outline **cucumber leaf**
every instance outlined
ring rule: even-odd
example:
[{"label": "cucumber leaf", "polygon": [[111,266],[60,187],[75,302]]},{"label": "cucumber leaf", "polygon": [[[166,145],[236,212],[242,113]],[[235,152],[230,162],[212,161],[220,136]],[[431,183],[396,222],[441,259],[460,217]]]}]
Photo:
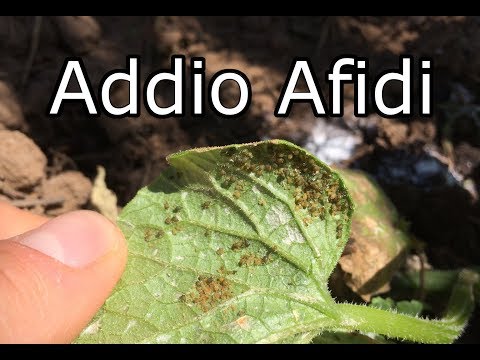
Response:
[{"label": "cucumber leaf", "polygon": [[170,165],[153,184],[142,189],[120,214],[119,224],[128,241],[129,257],[127,268],[120,282],[97,316],[81,335],[77,342],[154,343],[238,343],[295,341],[302,342],[309,340],[324,327],[331,327],[339,317],[327,287],[327,281],[339,258],[348,239],[353,205],[342,179],[327,166],[303,149],[285,141],[274,140],[256,143],[197,149],[176,153],[167,158]]}]

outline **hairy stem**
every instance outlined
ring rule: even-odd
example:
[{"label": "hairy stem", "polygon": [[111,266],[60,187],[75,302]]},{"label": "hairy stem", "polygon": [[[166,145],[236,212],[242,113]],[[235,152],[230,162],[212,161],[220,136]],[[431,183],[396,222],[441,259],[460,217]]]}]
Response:
[{"label": "hairy stem", "polygon": [[387,336],[387,337],[425,343],[452,343],[459,335],[462,327],[456,326],[452,326],[449,322],[445,322],[441,320],[428,320],[366,306],[347,304],[339,304],[340,309],[346,316],[344,323],[353,330],[358,330],[369,333],[374,333]]},{"label": "hairy stem", "polygon": [[429,320],[410,316],[361,305],[345,304],[338,304],[339,310],[345,316],[342,324],[352,330],[359,330],[365,332],[372,332],[394,338],[410,341],[426,343],[450,343],[459,337],[468,320],[474,307],[474,301],[473,288],[479,280],[479,275],[469,270],[464,270],[459,273],[457,282],[454,287],[445,313],[445,317],[441,320]]}]

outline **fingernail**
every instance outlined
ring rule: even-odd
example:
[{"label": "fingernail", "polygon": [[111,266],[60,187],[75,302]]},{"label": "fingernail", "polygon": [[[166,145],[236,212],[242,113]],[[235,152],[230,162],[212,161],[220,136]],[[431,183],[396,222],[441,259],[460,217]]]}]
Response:
[{"label": "fingernail", "polygon": [[49,256],[70,267],[79,268],[84,267],[92,263],[109,252],[115,249],[118,244],[119,235],[116,227],[109,221],[99,214],[89,211],[78,211],[66,214],[53,219],[36,229],[17,237],[15,241]]}]

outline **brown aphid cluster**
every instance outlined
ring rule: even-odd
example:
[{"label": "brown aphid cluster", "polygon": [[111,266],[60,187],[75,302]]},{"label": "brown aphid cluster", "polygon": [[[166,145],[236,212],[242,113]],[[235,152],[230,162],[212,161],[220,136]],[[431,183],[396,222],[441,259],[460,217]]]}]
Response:
[{"label": "brown aphid cluster", "polygon": [[[228,148],[221,153],[228,158],[228,165],[260,177],[266,172],[275,174],[278,183],[282,184],[284,188],[291,191],[294,198],[296,212],[304,209],[307,213],[302,220],[306,227],[316,219],[324,220],[327,211],[333,216],[344,213],[347,209],[348,203],[345,190],[340,188],[337,179],[331,175],[329,171],[318,164],[313,158],[303,151],[281,144],[268,143],[259,145],[254,150],[257,156],[253,155],[252,150],[246,149]],[[233,194],[234,198],[238,199],[245,187],[243,182],[232,175],[227,175],[229,185],[239,180],[235,186]],[[227,165],[221,167],[219,174],[230,174],[234,172],[229,170]],[[263,199],[259,199],[258,204],[262,206],[266,204]]]},{"label": "brown aphid cluster", "polygon": [[206,312],[221,303],[233,297],[233,293],[231,289],[231,284],[229,280],[222,276],[218,277],[214,276],[199,276],[192,291],[187,294],[180,296],[179,300],[187,303],[191,303],[199,307],[202,311]]},{"label": "brown aphid cluster", "polygon": [[177,216],[173,216],[171,217],[167,217],[165,220],[165,224],[169,225],[172,224],[176,223],[180,220],[179,219]]},{"label": "brown aphid cluster", "polygon": [[243,180],[237,180],[235,184],[233,194],[234,198],[238,199],[244,191],[245,189],[245,181]]},{"label": "brown aphid cluster", "polygon": [[231,249],[233,251],[239,251],[248,247],[249,247],[250,244],[249,243],[246,239],[241,239],[239,240],[238,240],[232,244]]},{"label": "brown aphid cluster", "polygon": [[265,256],[261,257],[256,254],[249,252],[250,253],[243,254],[240,259],[238,265],[239,266],[244,266],[248,267],[250,266],[254,266],[267,265],[270,260],[270,255],[268,252]]},{"label": "brown aphid cluster", "polygon": [[343,225],[342,223],[338,223],[336,229],[336,236],[337,238],[341,238],[343,234]]},{"label": "brown aphid cluster", "polygon": [[181,231],[181,227],[179,225],[175,225],[175,227],[171,230],[173,231],[171,231],[173,235],[179,234],[178,233]]},{"label": "brown aphid cluster", "polygon": [[173,227],[171,230],[172,235],[176,235],[177,234],[181,231],[181,227],[178,223],[180,220],[176,214],[180,212],[183,208],[180,206],[175,206],[172,210],[168,201],[165,201],[163,205],[164,205],[164,209],[166,210],[167,214],[169,210],[171,210],[173,215],[171,216],[167,216],[164,221],[165,225],[173,225]]},{"label": "brown aphid cluster", "polygon": [[144,232],[144,241],[149,242],[156,240],[162,237],[166,233],[161,229],[151,228],[147,228]]}]

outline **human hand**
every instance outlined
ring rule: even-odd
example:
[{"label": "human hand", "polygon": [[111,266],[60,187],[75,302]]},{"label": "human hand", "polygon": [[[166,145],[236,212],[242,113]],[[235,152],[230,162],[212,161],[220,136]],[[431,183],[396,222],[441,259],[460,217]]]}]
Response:
[{"label": "human hand", "polygon": [[123,236],[119,229],[99,214],[89,211],[77,211],[60,216],[52,220],[20,210],[0,201],[0,343],[68,343],[75,339],[103,304],[123,272],[127,256],[127,247]]}]

